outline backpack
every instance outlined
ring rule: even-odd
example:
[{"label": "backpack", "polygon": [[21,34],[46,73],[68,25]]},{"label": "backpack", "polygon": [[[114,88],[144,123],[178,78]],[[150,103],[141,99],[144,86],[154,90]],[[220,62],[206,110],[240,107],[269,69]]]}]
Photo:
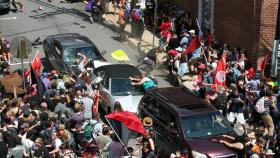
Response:
[{"label": "backpack", "polygon": [[124,18],[126,23],[129,23],[130,21],[130,15],[128,10],[126,9],[125,8],[124,14]]},{"label": "backpack", "polygon": [[84,128],[84,136],[87,140],[88,139],[94,138],[94,136],[93,136],[95,133],[94,129],[96,124],[99,123],[97,121],[95,122],[87,121],[89,122],[85,122],[86,124]]},{"label": "backpack", "polygon": [[138,9],[134,9],[136,10],[133,10],[132,17],[135,22],[139,21],[140,17]]},{"label": "backpack", "polygon": [[259,114],[263,114],[266,110],[265,106],[264,105],[265,99],[266,101],[265,97],[261,97],[263,98],[260,98],[257,102],[255,106],[255,111]]},{"label": "backpack", "polygon": [[86,5],[85,7],[85,11],[90,12],[91,12],[95,2],[94,0],[90,0]]}]

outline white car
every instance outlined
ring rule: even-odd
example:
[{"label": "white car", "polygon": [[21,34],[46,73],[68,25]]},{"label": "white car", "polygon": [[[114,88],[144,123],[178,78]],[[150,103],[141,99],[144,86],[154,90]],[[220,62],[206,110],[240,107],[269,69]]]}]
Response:
[{"label": "white car", "polygon": [[114,108],[113,106],[114,106],[115,101],[119,101],[124,111],[128,111],[136,113],[138,106],[139,103],[144,94],[144,89],[140,86],[133,86],[130,81],[129,77],[133,77],[141,75],[141,73],[139,69],[132,65],[126,64],[115,64],[111,65],[107,65],[101,66],[97,68],[93,71],[97,78],[98,76],[102,78],[102,81],[99,82],[100,96],[100,106],[104,109],[107,114],[112,112]]}]

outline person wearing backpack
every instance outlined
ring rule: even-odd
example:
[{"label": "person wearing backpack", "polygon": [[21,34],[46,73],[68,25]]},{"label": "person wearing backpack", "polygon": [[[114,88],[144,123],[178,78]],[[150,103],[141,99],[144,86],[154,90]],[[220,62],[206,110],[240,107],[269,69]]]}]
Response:
[{"label": "person wearing backpack", "polygon": [[132,34],[139,40],[143,39],[142,38],[142,37],[144,30],[145,25],[144,24],[144,18],[143,11],[140,7],[140,3],[137,3],[136,6],[136,8],[132,10],[131,16],[132,20]]},{"label": "person wearing backpack", "polygon": [[274,125],[273,120],[270,114],[270,111],[275,110],[277,110],[277,108],[275,104],[272,100],[272,94],[271,90],[265,90],[264,95],[264,96],[260,98],[257,102],[255,106],[255,110],[260,116],[264,123],[265,127],[265,132],[262,134],[265,136],[272,137],[274,133]]}]

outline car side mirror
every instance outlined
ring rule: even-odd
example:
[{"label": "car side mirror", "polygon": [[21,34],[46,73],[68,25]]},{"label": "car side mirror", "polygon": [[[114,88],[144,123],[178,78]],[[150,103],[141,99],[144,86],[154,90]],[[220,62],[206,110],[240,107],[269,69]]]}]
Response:
[{"label": "car side mirror", "polygon": [[104,49],[103,51],[101,51],[102,56],[103,55],[107,53]]}]

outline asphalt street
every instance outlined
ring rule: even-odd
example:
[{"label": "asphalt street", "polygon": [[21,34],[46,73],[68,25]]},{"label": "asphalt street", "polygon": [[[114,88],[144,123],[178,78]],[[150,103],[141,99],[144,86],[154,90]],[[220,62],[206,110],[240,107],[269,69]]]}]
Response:
[{"label": "asphalt street", "polygon": [[[119,43],[119,36],[115,29],[110,28],[105,25],[98,23],[91,24],[89,20],[89,14],[83,11],[85,3],[61,3],[58,1],[49,2],[46,0],[24,0],[24,12],[13,12],[11,11],[7,14],[0,14],[0,36],[10,40],[14,39],[16,37],[23,36],[27,37],[31,42],[39,36],[41,40],[50,35],[65,33],[79,33],[88,37],[96,44],[100,51],[104,50],[107,52],[104,56],[109,62],[114,63],[118,62],[111,57],[111,52],[120,49],[124,50],[127,54],[130,60],[125,63],[137,65],[146,55],[135,50],[126,44]],[[160,70],[153,70],[152,73],[158,80],[161,87],[171,86],[170,85],[168,77]],[[29,58],[24,61],[30,61],[34,58],[36,50],[39,50],[42,58],[46,57],[45,56],[41,45],[34,47]],[[39,6],[42,6],[43,10],[38,10]],[[14,9],[12,5],[10,9]]]}]

